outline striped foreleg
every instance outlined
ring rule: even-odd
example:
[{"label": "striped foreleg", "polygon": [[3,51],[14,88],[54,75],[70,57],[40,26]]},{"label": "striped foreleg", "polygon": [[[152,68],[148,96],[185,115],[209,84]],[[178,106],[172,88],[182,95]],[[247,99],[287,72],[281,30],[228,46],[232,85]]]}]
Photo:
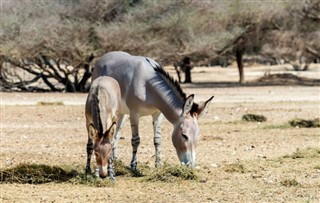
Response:
[{"label": "striped foreleg", "polygon": [[93,143],[91,138],[88,138],[87,146],[86,151],[87,149],[87,161],[86,168],[85,170],[86,174],[91,174],[91,168],[90,166],[91,158],[93,151]]},{"label": "striped foreleg", "polygon": [[115,181],[115,176],[113,164],[113,159],[111,158],[109,158],[108,163],[108,172],[109,176],[112,181]]},{"label": "striped foreleg", "polygon": [[138,147],[140,143],[140,139],[138,127],[139,127],[139,116],[135,115],[130,115],[131,128],[132,132],[132,137],[131,141],[132,147],[132,158],[131,163],[130,165],[132,170],[135,171],[137,170],[137,162],[136,155],[138,148]]},{"label": "striped foreleg", "polygon": [[153,120],[154,137],[155,155],[156,159],[155,162],[155,166],[158,167],[162,165],[162,161],[161,144],[162,144],[161,137],[161,125],[163,118],[163,114],[159,112],[153,115],[152,114]]},{"label": "striped foreleg", "polygon": [[123,115],[120,115],[117,126],[114,138],[112,142],[112,159],[115,160],[118,158],[118,143],[121,136],[121,130],[123,127],[127,118],[127,115],[121,114]]}]

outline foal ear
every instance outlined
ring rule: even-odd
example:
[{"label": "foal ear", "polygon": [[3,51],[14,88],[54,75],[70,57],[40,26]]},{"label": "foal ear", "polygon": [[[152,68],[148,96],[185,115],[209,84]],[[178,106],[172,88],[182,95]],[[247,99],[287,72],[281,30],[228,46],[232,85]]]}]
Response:
[{"label": "foal ear", "polygon": [[94,128],[93,124],[90,124],[88,127],[88,135],[91,139],[96,140],[98,139],[98,131]]},{"label": "foal ear", "polygon": [[184,116],[190,112],[192,108],[194,101],[194,94],[190,94],[192,95],[188,96],[185,102],[183,107],[183,111],[181,115]]},{"label": "foal ear", "polygon": [[198,116],[199,117],[200,117],[207,113],[210,102],[213,98],[214,96],[211,97],[211,98],[204,102],[200,103],[196,112]]},{"label": "foal ear", "polygon": [[108,130],[106,130],[105,134],[104,132],[104,137],[106,137],[110,142],[113,138],[114,132],[115,132],[116,122],[113,122]]}]

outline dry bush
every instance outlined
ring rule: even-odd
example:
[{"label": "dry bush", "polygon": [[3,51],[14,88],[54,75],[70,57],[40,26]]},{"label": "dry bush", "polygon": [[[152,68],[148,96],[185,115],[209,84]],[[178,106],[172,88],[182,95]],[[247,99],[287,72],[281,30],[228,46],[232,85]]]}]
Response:
[{"label": "dry bush", "polygon": [[[40,87],[29,88],[36,81],[41,81],[52,91],[86,91],[91,73],[90,63],[94,57],[98,58],[106,52],[117,50],[126,51],[134,55],[145,55],[154,58],[163,64],[172,64],[188,56],[196,64],[208,64],[212,61],[222,56],[229,58],[234,54],[241,61],[244,53],[257,55],[261,54],[276,61],[287,59],[294,61],[319,57],[319,32],[317,15],[319,8],[317,1],[310,0],[292,4],[282,1],[270,3],[265,2],[229,1],[196,1],[188,0],[166,1],[130,0],[74,0],[70,1],[60,0],[44,1],[32,0],[30,1],[4,1],[0,10],[2,16],[0,23],[2,30],[0,34],[0,43],[1,67],[4,61],[35,76],[31,79],[15,83],[10,78],[15,76],[7,72],[1,76],[0,80],[3,85],[9,89],[13,86],[17,87],[24,91],[40,90]],[[243,81],[243,65],[239,64],[241,80]]]},{"label": "dry bush", "polygon": [[266,117],[262,115],[250,114],[246,114],[242,116],[242,120],[244,121],[251,122],[263,122],[267,121],[267,118]]}]

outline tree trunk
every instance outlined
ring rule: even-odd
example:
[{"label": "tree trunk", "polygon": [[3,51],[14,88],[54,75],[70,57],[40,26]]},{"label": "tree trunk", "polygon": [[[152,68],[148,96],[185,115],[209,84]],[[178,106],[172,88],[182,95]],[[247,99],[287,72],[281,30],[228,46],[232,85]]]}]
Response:
[{"label": "tree trunk", "polygon": [[188,83],[192,83],[191,75],[191,71],[192,67],[191,64],[190,57],[186,56],[186,58],[185,56],[182,62],[182,69],[184,69],[185,75],[185,81],[183,82]]},{"label": "tree trunk", "polygon": [[190,66],[186,66],[185,69],[185,83],[192,83],[191,76],[191,67]]},{"label": "tree trunk", "polygon": [[180,76],[181,71],[179,65],[178,67],[177,63],[174,63],[174,67],[176,71],[178,78],[179,83],[181,83],[181,74]]},{"label": "tree trunk", "polygon": [[236,59],[239,72],[239,83],[242,83],[240,84],[244,83],[244,74],[243,67],[244,69],[243,63],[243,59],[242,61],[244,50],[241,48],[237,48],[236,51]]}]

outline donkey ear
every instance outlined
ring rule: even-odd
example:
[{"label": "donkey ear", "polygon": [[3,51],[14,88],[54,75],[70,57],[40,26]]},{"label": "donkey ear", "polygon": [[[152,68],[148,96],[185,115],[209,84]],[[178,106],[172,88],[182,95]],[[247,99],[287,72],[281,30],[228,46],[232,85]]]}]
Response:
[{"label": "donkey ear", "polygon": [[93,124],[90,124],[88,127],[88,134],[89,138],[94,139],[92,140],[97,140],[98,138],[98,131],[94,128]]},{"label": "donkey ear", "polygon": [[113,122],[108,130],[106,130],[105,134],[104,132],[104,137],[108,138],[110,142],[113,138],[114,132],[115,132],[116,122]]},{"label": "donkey ear", "polygon": [[192,95],[188,96],[185,102],[183,107],[183,111],[181,115],[184,116],[190,112],[192,108],[194,101],[194,94],[190,94]]},{"label": "donkey ear", "polygon": [[200,103],[196,112],[198,116],[199,117],[200,117],[207,113],[210,102],[213,98],[214,96],[211,97],[211,98],[204,102]]}]

